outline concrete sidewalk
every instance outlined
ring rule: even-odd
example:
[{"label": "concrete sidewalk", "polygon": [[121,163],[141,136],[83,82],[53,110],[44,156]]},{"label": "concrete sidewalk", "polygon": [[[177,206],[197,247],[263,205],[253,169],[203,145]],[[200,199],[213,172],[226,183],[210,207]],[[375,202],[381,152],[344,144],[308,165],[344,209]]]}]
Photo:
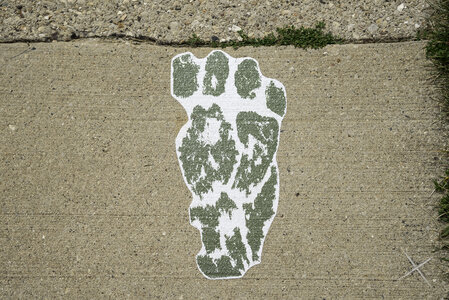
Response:
[{"label": "concrete sidewalk", "polygon": [[[250,56],[257,60],[264,75],[281,81],[286,88],[288,108],[282,127],[278,155],[281,188],[278,211],[265,242],[262,263],[250,269],[242,279],[213,281],[205,279],[197,270],[194,257],[201,246],[198,230],[189,225],[188,209],[192,196],[183,182],[175,151],[175,137],[188,118],[181,106],[170,94],[170,59],[177,54],[190,50],[196,57],[205,57],[212,49],[205,48],[189,49],[91,40],[72,42],[0,45],[0,160],[0,294],[2,298],[96,298],[103,297],[200,298],[313,299],[334,298],[439,299],[449,292],[435,250],[439,232],[432,179],[442,172],[443,149],[448,147],[433,88],[428,80],[430,76],[422,42],[384,44],[329,46],[319,50],[301,50],[292,47],[225,49],[232,57]],[[416,273],[401,280],[396,280],[413,268],[404,251],[418,264],[429,258],[434,258],[421,268],[431,287]]]}]

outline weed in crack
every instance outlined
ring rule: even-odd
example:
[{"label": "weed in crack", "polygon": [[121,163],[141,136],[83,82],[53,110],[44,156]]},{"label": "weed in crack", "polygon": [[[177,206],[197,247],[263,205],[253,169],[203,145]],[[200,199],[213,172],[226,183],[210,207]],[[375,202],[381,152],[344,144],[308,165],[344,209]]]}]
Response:
[{"label": "weed in crack", "polygon": [[207,41],[203,40],[194,34],[186,41],[182,44],[194,47],[199,47],[204,46],[216,48],[221,47],[221,48],[232,47],[235,49],[245,46],[250,46],[257,47],[261,46],[292,45],[301,48],[311,48],[315,49],[323,47],[330,44],[338,44],[343,43],[344,39],[335,37],[330,33],[325,33],[324,30],[325,26],[324,22],[319,22],[312,28],[306,28],[302,26],[300,28],[296,28],[293,26],[287,26],[276,29],[276,34],[270,33],[263,37],[262,38],[250,37],[242,30],[238,31],[241,40],[234,40],[222,42],[218,41]]}]

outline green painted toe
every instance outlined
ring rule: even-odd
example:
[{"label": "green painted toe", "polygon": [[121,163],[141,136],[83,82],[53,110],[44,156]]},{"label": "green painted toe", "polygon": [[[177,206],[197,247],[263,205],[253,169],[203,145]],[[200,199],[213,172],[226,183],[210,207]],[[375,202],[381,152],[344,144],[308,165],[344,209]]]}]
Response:
[{"label": "green painted toe", "polygon": [[220,51],[216,51],[209,55],[207,59],[205,68],[206,72],[203,82],[203,94],[208,95],[219,96],[225,92],[225,84],[229,74],[228,58]]},{"label": "green painted toe", "polygon": [[174,59],[173,63],[173,91],[174,95],[178,97],[185,98],[192,96],[198,89],[197,75],[199,71],[199,66],[193,62],[191,54],[185,54]]},{"label": "green painted toe", "polygon": [[244,59],[238,66],[238,68],[235,74],[235,85],[237,89],[237,92],[242,98],[247,99],[247,98],[252,99],[256,96],[253,91],[261,86],[261,80],[257,64],[253,59]]},{"label": "green painted toe", "polygon": [[276,87],[273,81],[271,81],[269,85],[267,87],[265,92],[267,103],[267,107],[271,110],[277,114],[282,117],[284,115],[286,107],[286,99],[284,91],[282,88]]}]

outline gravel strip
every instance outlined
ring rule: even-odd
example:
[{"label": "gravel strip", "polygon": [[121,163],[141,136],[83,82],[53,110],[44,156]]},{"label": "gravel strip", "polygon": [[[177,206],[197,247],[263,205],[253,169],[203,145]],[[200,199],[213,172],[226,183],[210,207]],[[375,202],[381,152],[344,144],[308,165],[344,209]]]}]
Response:
[{"label": "gravel strip", "polygon": [[194,33],[204,40],[218,39],[222,41],[239,38],[237,31],[242,29],[251,37],[260,37],[274,31],[278,27],[289,25],[310,27],[321,21],[326,22],[326,29],[336,35],[352,40],[372,39],[385,40],[389,39],[414,38],[419,28],[423,27],[428,4],[423,0],[407,1],[368,0],[364,1],[345,0],[339,1],[324,0],[288,1],[262,1],[254,0],[240,3],[236,1],[220,0],[209,1],[201,0],[180,1],[176,0],[165,1],[140,1],[136,0],[108,1],[69,0],[49,1],[7,1],[0,1],[0,42],[32,40],[36,41],[65,40],[81,37],[106,37],[116,35],[134,37],[147,38],[166,43],[176,43],[187,40]]}]

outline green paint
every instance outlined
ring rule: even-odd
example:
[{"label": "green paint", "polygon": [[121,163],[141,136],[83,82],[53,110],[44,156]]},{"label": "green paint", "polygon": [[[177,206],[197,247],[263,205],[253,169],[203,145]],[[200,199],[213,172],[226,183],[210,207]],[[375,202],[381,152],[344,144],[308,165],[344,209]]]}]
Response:
[{"label": "green paint", "polygon": [[215,230],[215,229],[208,227],[203,227],[202,230],[202,240],[205,247],[207,253],[211,253],[212,252],[216,249],[220,249],[220,233]]},{"label": "green paint", "polygon": [[200,221],[203,226],[213,228],[217,227],[219,225],[219,221],[218,220],[220,216],[220,212],[218,210],[215,206],[207,205],[204,207],[194,207],[190,209],[190,215],[191,221],[198,220]]},{"label": "green paint", "polygon": [[242,241],[242,237],[239,228],[235,228],[234,230],[234,234],[231,238],[226,237],[226,248],[227,248],[232,259],[236,262],[236,266],[234,266],[238,269],[244,269],[244,267],[243,260],[244,260],[248,263],[250,262],[249,261],[246,254],[246,248]]},{"label": "green paint", "polygon": [[216,208],[222,213],[224,212],[228,213],[229,217],[231,217],[232,210],[237,208],[236,204],[231,200],[227,194],[228,193],[222,192],[220,197],[216,204]]},{"label": "green paint", "polygon": [[[214,278],[233,277],[240,276],[244,270],[244,266],[243,261],[250,263],[246,255],[246,249],[244,244],[242,241],[242,237],[239,228],[235,228],[233,237],[226,237],[226,247],[229,252],[229,256],[225,255],[221,257],[215,261],[208,255],[200,256],[202,255],[197,256],[197,261],[198,265],[203,273],[209,277]],[[235,267],[232,266],[231,259],[235,262]]]},{"label": "green paint", "polygon": [[230,199],[226,192],[222,192],[219,199],[217,200],[216,205],[207,205],[204,207],[199,206],[197,207],[192,207],[190,210],[190,217],[192,222],[195,220],[199,220],[202,225],[213,228],[217,227],[219,224],[219,218],[222,213],[228,213],[230,217],[233,210],[237,208],[237,207],[233,200]]},{"label": "green paint", "polygon": [[227,213],[231,218],[232,210],[237,208],[234,202],[229,197],[226,193],[222,192],[219,199],[217,200],[216,205],[207,205],[204,207],[194,207],[190,209],[190,217],[192,222],[197,220],[201,223],[202,239],[204,245],[207,253],[211,253],[216,249],[220,249],[220,235],[217,226],[219,226],[219,218],[223,213]]},{"label": "green paint", "polygon": [[[178,149],[181,154],[179,158],[187,181],[191,186],[192,191],[200,197],[204,194],[212,190],[212,182],[219,181],[226,184],[230,177],[235,163],[238,152],[235,148],[235,142],[230,135],[231,125],[224,120],[221,109],[218,105],[213,104],[209,110],[206,110],[200,106],[196,106],[191,115],[192,124],[182,141],[182,145]],[[206,129],[207,121],[214,119],[220,121],[220,126],[219,133],[220,137],[218,141],[212,145],[201,140],[201,135]],[[212,156],[218,166],[214,168],[209,160],[209,156]]]},{"label": "green paint", "polygon": [[186,54],[176,58],[173,62],[173,92],[176,96],[184,98],[191,96],[198,89],[197,74],[199,70],[199,66],[193,62],[191,54]]},{"label": "green paint", "polygon": [[[274,118],[261,116],[254,112],[240,112],[237,116],[236,120],[237,124],[238,137],[243,144],[248,148],[249,136],[250,134],[263,145],[266,149],[256,144],[254,147],[252,159],[251,160],[247,154],[243,155],[240,162],[233,187],[237,187],[241,190],[245,190],[249,195],[251,186],[260,182],[264,177],[269,166],[272,162],[274,154],[277,148],[279,126],[277,122]],[[259,159],[260,163],[257,163]]]},{"label": "green paint", "polygon": [[[203,83],[203,94],[208,95],[218,96],[225,92],[225,84],[229,74],[228,58],[221,52],[217,51],[208,56],[205,68],[206,72]],[[213,77],[216,81],[215,89],[213,86]]]},{"label": "green paint", "polygon": [[256,96],[253,90],[261,86],[261,82],[260,75],[258,70],[257,63],[252,59],[244,59],[239,65],[237,70],[235,74],[235,85],[237,89],[237,93],[243,98],[248,98],[252,99]]},{"label": "green paint", "polygon": [[282,88],[280,88],[276,87],[273,81],[271,81],[269,86],[267,87],[265,92],[267,103],[267,107],[271,110],[277,114],[282,117],[284,115],[286,106],[286,100],[284,92]]},{"label": "green paint", "polygon": [[260,257],[257,254],[261,245],[261,241],[264,237],[263,231],[263,227],[266,221],[270,219],[274,214],[273,205],[276,196],[277,174],[276,169],[273,165],[271,168],[271,175],[268,181],[263,186],[261,191],[257,196],[253,204],[249,203],[243,204],[243,209],[245,210],[246,220],[246,225],[248,229],[247,239],[252,251],[252,259],[257,261]]},{"label": "green paint", "polygon": [[223,256],[214,263],[212,258],[208,255],[202,256],[198,255],[197,258],[197,262],[200,269],[205,275],[211,278],[237,277],[242,275],[242,271],[237,268],[232,266],[231,262],[231,258],[228,256]]}]

